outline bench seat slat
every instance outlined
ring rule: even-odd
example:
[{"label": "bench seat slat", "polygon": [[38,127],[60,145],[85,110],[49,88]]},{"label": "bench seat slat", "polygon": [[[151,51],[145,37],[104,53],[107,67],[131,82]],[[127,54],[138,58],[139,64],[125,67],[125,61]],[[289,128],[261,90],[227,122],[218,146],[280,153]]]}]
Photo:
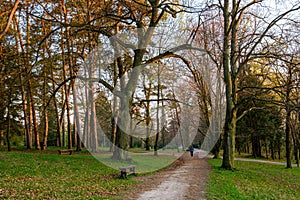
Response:
[{"label": "bench seat slat", "polygon": [[67,154],[71,155],[73,151],[72,149],[67,149],[69,150],[58,150],[58,152],[60,155],[64,155]]}]

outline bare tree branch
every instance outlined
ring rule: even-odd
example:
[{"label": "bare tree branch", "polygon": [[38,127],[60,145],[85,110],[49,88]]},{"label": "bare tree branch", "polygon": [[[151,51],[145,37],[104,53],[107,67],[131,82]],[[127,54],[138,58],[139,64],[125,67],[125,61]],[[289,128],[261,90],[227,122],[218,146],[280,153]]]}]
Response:
[{"label": "bare tree branch", "polygon": [[1,32],[3,33],[0,33],[0,39],[6,34],[9,29],[9,27],[10,25],[14,15],[17,9],[20,2],[20,0],[16,0],[16,1],[12,10],[10,13],[9,17],[7,21],[5,29]]},{"label": "bare tree branch", "polygon": [[265,108],[259,107],[253,107],[249,109],[244,111],[238,118],[237,116],[237,121],[241,120],[246,114],[253,110],[258,110],[258,109],[262,110]]}]

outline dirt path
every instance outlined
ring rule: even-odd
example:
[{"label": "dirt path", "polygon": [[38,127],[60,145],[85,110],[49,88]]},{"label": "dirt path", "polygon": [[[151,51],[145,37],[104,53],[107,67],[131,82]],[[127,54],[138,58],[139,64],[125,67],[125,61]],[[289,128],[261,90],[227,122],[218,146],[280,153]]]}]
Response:
[{"label": "dirt path", "polygon": [[[250,159],[244,158],[235,158],[235,160],[240,161],[250,162],[263,163],[277,165],[285,165],[287,164],[283,162],[279,162],[266,160]],[[293,167],[297,167],[297,166],[296,164],[292,164]]]},{"label": "dirt path", "polygon": [[205,186],[210,169],[210,167],[206,159],[199,159],[198,155],[202,152],[196,151],[194,157],[190,157],[187,151],[178,161],[177,161],[169,168],[156,173],[151,175],[138,177],[133,179],[140,181],[141,183],[134,187],[134,189],[125,192],[120,199],[145,200],[176,200],[184,200],[186,199],[191,200],[195,199],[196,200],[205,199],[206,190]]}]

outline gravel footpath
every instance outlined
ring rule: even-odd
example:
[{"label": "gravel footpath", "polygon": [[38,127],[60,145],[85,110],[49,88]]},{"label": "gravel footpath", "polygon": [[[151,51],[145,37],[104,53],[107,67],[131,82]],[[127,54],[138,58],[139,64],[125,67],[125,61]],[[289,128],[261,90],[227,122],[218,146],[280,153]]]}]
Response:
[{"label": "gravel footpath", "polygon": [[189,153],[187,152],[180,158],[175,162],[168,168],[147,176],[134,177],[133,179],[141,182],[128,190],[123,192],[117,199],[144,200],[185,200],[198,200],[205,199],[206,187],[205,187],[210,169],[210,166],[205,158],[200,159],[198,156],[200,152],[195,151],[194,157],[190,157]]}]

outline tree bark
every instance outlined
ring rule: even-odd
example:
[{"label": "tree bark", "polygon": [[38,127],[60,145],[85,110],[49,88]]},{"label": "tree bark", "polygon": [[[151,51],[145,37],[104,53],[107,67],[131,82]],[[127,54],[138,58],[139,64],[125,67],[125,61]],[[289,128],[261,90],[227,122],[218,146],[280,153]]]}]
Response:
[{"label": "tree bark", "polygon": [[[65,102],[67,115],[67,127],[68,145],[68,149],[72,149],[72,136],[71,125],[70,114],[69,97],[70,83],[69,85],[65,84],[64,87]],[[70,63],[65,62],[67,61],[65,53],[65,45],[63,42],[61,45],[62,52],[63,68],[63,79],[65,82],[66,78],[67,68],[67,64],[69,64],[68,66],[70,67]],[[67,24],[68,22],[67,11],[67,7],[66,9],[65,4],[63,0],[61,3],[62,15],[62,19],[63,23]],[[64,29],[62,27],[62,35],[65,37],[63,37],[68,45],[69,40],[68,35],[68,26],[66,25],[65,24]],[[69,49],[67,46],[67,50],[69,53]],[[68,59],[70,59],[70,55],[68,55]],[[73,74],[69,74],[70,76]]]},{"label": "tree bark", "polygon": [[32,89],[31,83],[30,79],[28,79],[29,95],[29,96],[31,103],[32,114],[33,124],[33,128],[35,139],[35,148],[36,150],[40,150],[40,140],[39,135],[37,122],[36,113],[34,105],[34,99]]},{"label": "tree bark", "polygon": [[6,116],[7,126],[6,136],[7,146],[7,150],[10,151],[11,151],[10,137],[11,133],[11,123],[10,118],[11,102],[11,98],[9,94],[9,101],[7,109],[7,118]]},{"label": "tree bark", "polygon": [[292,84],[292,70],[291,66],[288,66],[288,73],[286,89],[286,98],[285,96],[286,105],[285,110],[286,110],[285,129],[286,139],[285,137],[286,155],[286,167],[288,168],[292,168],[291,157],[291,126],[290,128],[291,122],[291,115],[290,100],[290,96]]},{"label": "tree bark", "polygon": [[[61,135],[61,128],[60,117],[58,109],[58,107],[57,103],[56,98],[53,98],[54,110],[55,110],[56,124],[57,124],[56,129],[56,141],[57,139],[56,143],[58,147],[61,147],[62,146]],[[53,81],[55,80],[53,66],[51,66],[51,77]],[[52,87],[53,91],[55,91],[55,85],[53,82]]]},{"label": "tree bark", "polygon": [[72,86],[73,94],[74,111],[75,125],[75,131],[74,133],[77,138],[76,151],[81,151],[82,149],[80,126],[79,111],[77,101],[77,89],[75,84],[74,82]]},{"label": "tree bark", "polygon": [[[160,133],[160,129],[159,122],[160,124],[159,114],[160,108],[159,110],[160,102],[160,72],[161,74],[160,64],[158,64],[158,68],[157,71],[158,69],[157,75],[158,79],[157,92],[157,108],[156,119],[157,127],[155,139],[154,148],[154,156],[158,156],[158,144]],[[184,145],[182,140],[182,145],[184,149]]]},{"label": "tree bark", "polygon": [[287,109],[286,112],[287,110],[286,118],[286,122],[285,127],[286,125],[285,131],[286,137],[285,141],[286,149],[286,167],[288,168],[292,168],[291,157],[291,141],[290,136],[291,138],[290,129],[291,129],[290,126],[290,120],[291,112],[289,107],[289,105]]},{"label": "tree bark", "polygon": [[223,67],[224,79],[226,91],[226,113],[224,129],[224,134],[223,147],[224,151],[223,155],[222,166],[220,167],[227,169],[234,169],[233,156],[234,149],[232,149],[234,141],[236,122],[236,112],[234,109],[233,88],[233,85],[230,67],[230,19],[229,4],[229,0],[224,0],[223,16],[224,18],[224,28],[223,51]]},{"label": "tree bark", "polygon": [[[48,116],[47,109],[46,105],[47,105],[46,99],[45,99],[44,100],[43,112],[44,128],[43,126],[44,130],[44,134],[42,150],[46,150],[47,146],[48,137],[49,127]],[[47,79],[46,77],[47,75],[44,68],[44,93],[43,91],[44,99],[46,96],[47,90],[46,85],[47,85],[46,81]]]},{"label": "tree bark", "polygon": [[[19,53],[18,57],[18,61],[20,66],[19,69],[19,77],[21,86],[22,104],[23,111],[24,117],[24,122],[25,136],[26,148],[28,149],[32,149],[32,136],[30,133],[29,126],[30,120],[29,122],[28,116],[26,96],[26,92],[25,83],[23,75],[25,73],[26,75],[26,70],[24,73],[24,70],[21,64],[22,61]],[[17,30],[16,43],[16,48],[17,50],[20,46],[22,54],[25,55],[24,44],[23,46],[22,38],[20,30],[18,21],[16,17],[15,18],[15,25]],[[25,62],[25,60],[27,59],[23,59],[24,64]]]},{"label": "tree bark", "polygon": [[15,15],[15,13],[17,9],[20,2],[20,0],[16,0],[11,12],[10,13],[10,14],[7,21],[5,28],[0,34],[0,39],[7,33],[10,27],[11,21],[12,23],[13,18]]},{"label": "tree bark", "polygon": [[146,116],[145,114],[146,120],[146,130],[145,147],[146,151],[150,151],[150,125],[151,121],[150,110],[150,97],[152,89],[152,85],[150,82],[148,89],[145,82],[145,79],[144,82],[144,91],[147,102],[146,100],[146,108],[145,112]]},{"label": "tree bark", "polygon": [[[97,125],[96,112],[96,108],[94,96],[94,87],[93,83],[90,83],[89,90],[90,112],[90,126],[91,136],[92,148],[92,152],[98,152],[98,142]],[[90,76],[93,77],[93,76],[94,75]]]}]

